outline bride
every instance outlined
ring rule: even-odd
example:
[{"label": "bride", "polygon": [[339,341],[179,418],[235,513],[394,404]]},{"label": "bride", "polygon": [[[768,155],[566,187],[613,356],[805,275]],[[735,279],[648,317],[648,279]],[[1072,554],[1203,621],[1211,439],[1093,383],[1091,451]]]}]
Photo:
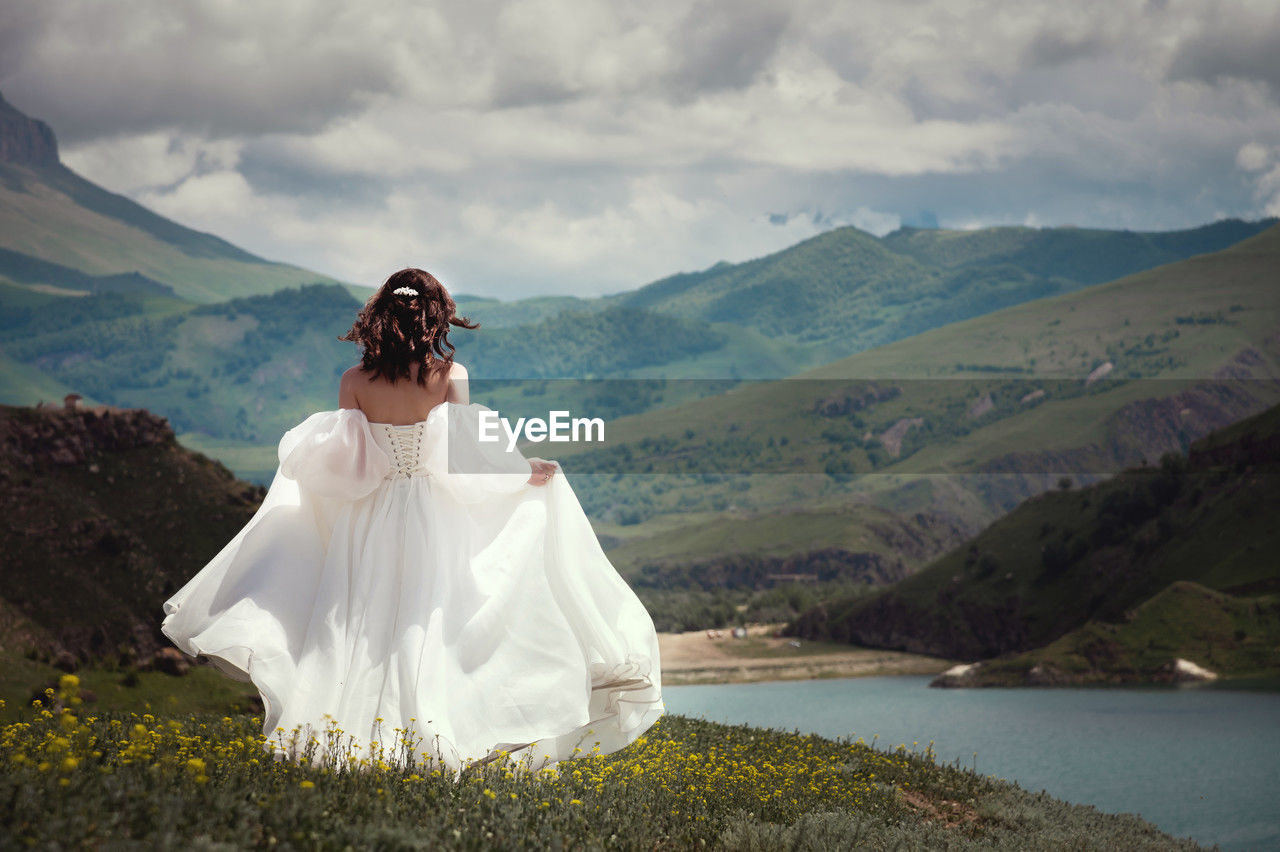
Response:
[{"label": "bride", "polygon": [[230,678],[253,683],[263,697],[265,746],[276,759],[300,759],[299,734],[310,744],[311,764],[319,767],[337,740],[346,740],[339,759],[448,769],[456,779],[467,766],[500,759],[534,770],[567,759],[617,751],[640,737],[663,713],[657,637],[649,614],[604,554],[575,495],[557,465],[479,438],[479,418],[489,408],[469,400],[466,369],[452,360],[449,326],[473,329],[439,281],[424,270],[406,268],[390,276],[365,305],[344,339],[360,344],[363,359],[340,379],[337,410],[318,411],[285,433],[278,446],[279,466],[259,511],[222,550],[164,604],[163,633],[185,652],[206,657]]}]

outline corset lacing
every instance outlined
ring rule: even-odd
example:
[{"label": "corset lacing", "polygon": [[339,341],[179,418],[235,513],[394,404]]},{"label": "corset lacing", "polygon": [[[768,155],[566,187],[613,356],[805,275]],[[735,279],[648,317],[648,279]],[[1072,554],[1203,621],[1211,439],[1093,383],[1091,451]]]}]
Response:
[{"label": "corset lacing", "polygon": [[427,475],[427,471],[422,465],[422,456],[421,447],[423,430],[416,425],[401,427],[390,426],[385,429],[390,445],[393,468],[387,478],[406,478],[418,475]]}]

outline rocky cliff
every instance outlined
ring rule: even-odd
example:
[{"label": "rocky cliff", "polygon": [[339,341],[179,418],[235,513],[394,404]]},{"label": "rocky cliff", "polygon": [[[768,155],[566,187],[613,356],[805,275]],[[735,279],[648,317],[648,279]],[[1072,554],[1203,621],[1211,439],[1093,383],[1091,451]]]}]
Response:
[{"label": "rocky cliff", "polygon": [[59,164],[59,158],[56,139],[52,130],[46,123],[29,117],[20,112],[0,96],[0,162],[31,166],[45,166]]},{"label": "rocky cliff", "polygon": [[178,445],[167,421],[145,410],[65,407],[51,408],[0,407],[0,511],[6,519],[0,531],[4,578],[0,593],[0,651],[54,661],[114,658],[125,662],[147,659],[169,643],[159,631],[163,601],[204,565],[249,520],[264,494],[263,488],[236,480],[223,465]]}]

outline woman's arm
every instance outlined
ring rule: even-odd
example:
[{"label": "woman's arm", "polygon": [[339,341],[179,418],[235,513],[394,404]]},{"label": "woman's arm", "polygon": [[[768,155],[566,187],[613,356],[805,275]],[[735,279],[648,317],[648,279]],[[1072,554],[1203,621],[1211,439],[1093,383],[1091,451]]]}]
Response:
[{"label": "woman's arm", "polygon": [[469,404],[469,395],[468,374],[466,368],[455,361],[451,366],[449,377],[449,389],[446,397],[446,401],[464,405]]}]

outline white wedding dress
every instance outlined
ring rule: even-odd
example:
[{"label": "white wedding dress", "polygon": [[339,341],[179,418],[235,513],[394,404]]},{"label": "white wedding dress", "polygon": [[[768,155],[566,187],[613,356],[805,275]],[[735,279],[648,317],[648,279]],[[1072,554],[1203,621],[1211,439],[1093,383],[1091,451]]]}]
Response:
[{"label": "white wedding dress", "polygon": [[254,684],[264,700],[264,733],[275,759],[298,759],[300,748],[286,746],[295,729],[320,740],[312,764],[321,765],[330,730],[342,730],[343,754],[403,765],[406,741],[414,767],[449,769],[456,779],[469,763],[503,758],[534,770],[558,761],[619,750],[642,735],[663,713],[657,636],[650,615],[604,554],[568,481],[558,473],[544,486],[529,486],[530,465],[518,450],[478,440],[481,405],[445,402],[417,424],[402,426],[370,422],[358,408],[317,412],[286,433],[279,444],[280,466],[257,514],[219,554],[164,603],[162,630],[184,653],[206,656],[229,677]]}]

